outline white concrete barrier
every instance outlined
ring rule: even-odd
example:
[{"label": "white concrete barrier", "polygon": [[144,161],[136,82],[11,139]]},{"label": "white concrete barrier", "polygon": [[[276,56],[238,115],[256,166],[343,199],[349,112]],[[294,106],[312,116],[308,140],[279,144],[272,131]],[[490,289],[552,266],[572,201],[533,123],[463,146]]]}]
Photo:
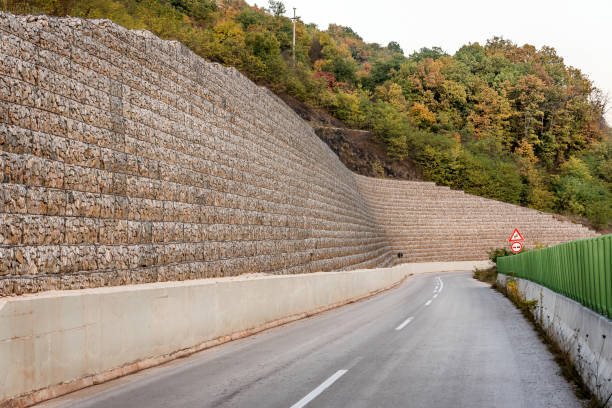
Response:
[{"label": "white concrete barrier", "polygon": [[411,274],[436,271],[469,270],[485,263],[477,262],[405,264],[390,268],[295,275],[272,275],[183,281],[65,291],[55,291],[0,299],[0,406],[25,406],[81,388],[127,374],[237,338],[362,298],[395,285]]},{"label": "white concrete barrier", "polygon": [[[591,391],[602,401],[608,400],[612,404],[612,337],[612,320],[595,312],[575,301],[565,296],[526,279],[514,278],[517,282],[519,291],[526,300],[537,300],[538,304],[533,312],[534,316],[546,331],[571,358],[576,368]],[[498,283],[506,286],[508,278],[506,275],[498,274]]]}]

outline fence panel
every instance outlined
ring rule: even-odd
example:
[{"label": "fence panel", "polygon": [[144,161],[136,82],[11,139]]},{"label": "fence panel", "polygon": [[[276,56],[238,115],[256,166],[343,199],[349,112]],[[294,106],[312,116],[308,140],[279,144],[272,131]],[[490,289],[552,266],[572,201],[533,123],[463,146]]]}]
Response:
[{"label": "fence panel", "polygon": [[542,249],[525,252],[517,255],[501,257],[497,260],[498,272],[530,280],[573,299],[599,313],[612,319],[612,234],[593,238],[573,241]]}]

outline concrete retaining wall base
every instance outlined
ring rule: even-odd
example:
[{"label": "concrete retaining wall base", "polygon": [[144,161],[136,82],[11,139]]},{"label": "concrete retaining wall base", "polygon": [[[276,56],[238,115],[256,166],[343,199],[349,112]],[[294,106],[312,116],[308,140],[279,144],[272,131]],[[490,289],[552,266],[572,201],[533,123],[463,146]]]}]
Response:
[{"label": "concrete retaining wall base", "polygon": [[318,308],[314,310],[278,319],[250,329],[238,332],[201,343],[192,347],[185,348],[172,353],[157,357],[148,358],[103,372],[99,374],[88,376],[64,383],[53,385],[12,399],[0,404],[0,408],[23,408],[87,387],[105,382],[149,368],[157,366],[178,358],[182,358],[206,349],[255,334],[259,332],[295,321],[345,305],[359,301],[395,287],[404,282],[411,274],[392,284],[359,297],[348,299],[344,301]]},{"label": "concrete retaining wall base", "polygon": [[296,275],[279,275],[210,279],[64,291],[54,291],[0,299],[0,407],[23,407],[166,362],[220,344],[359,300],[395,286],[412,274],[438,271],[469,270],[476,266],[484,267],[487,261],[405,264],[393,267],[345,272],[330,272]]}]

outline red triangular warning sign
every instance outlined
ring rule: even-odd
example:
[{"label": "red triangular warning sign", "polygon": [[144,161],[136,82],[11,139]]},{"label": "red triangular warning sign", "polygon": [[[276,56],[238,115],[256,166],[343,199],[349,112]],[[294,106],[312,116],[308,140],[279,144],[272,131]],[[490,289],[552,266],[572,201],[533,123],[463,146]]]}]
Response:
[{"label": "red triangular warning sign", "polygon": [[524,241],[524,239],[520,233],[517,228],[515,228],[509,240],[510,242],[517,241]]}]

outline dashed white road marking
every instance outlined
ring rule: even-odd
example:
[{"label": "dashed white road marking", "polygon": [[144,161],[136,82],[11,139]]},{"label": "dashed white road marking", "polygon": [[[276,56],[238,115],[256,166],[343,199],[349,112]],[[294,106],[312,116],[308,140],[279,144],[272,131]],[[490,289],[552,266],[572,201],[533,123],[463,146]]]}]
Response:
[{"label": "dashed white road marking", "polygon": [[343,369],[344,370],[339,370],[316,388],[300,400],[290,407],[292,408],[301,408],[305,406],[329,387],[336,381],[345,374],[349,370]]},{"label": "dashed white road marking", "polygon": [[394,329],[398,331],[404,328],[407,325],[413,320],[413,317],[409,317],[397,327]]},{"label": "dashed white road marking", "polygon": [[442,291],[443,285],[442,280],[440,277],[436,277],[435,285],[433,294],[438,294]]},{"label": "dashed white road marking", "polygon": [[[441,292],[443,288],[443,283],[441,278],[440,277],[436,277],[436,282],[432,298],[427,301],[424,306],[426,307],[430,305],[434,301],[432,300],[436,299]],[[398,326],[394,329],[397,331],[401,330],[407,325],[414,319],[414,316],[410,316],[412,317],[409,317],[405,320]]]}]

